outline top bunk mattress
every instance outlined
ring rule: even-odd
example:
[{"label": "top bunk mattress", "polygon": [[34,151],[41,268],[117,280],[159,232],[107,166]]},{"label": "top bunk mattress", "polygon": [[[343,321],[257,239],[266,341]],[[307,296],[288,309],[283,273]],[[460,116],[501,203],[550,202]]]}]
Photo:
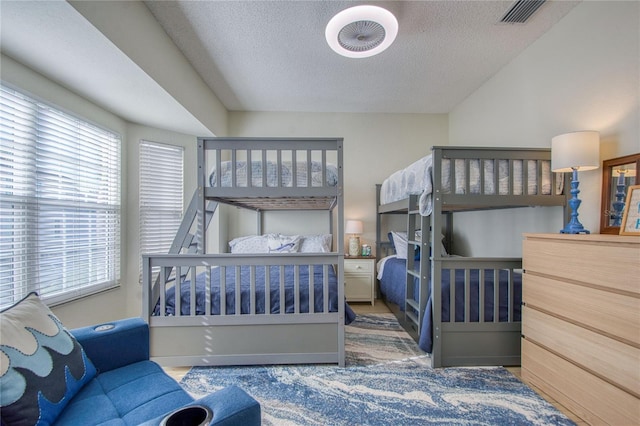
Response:
[{"label": "top bunk mattress", "polygon": [[[538,162],[533,160],[512,160],[500,159],[496,160],[478,159],[468,160],[469,168],[464,159],[454,159],[452,165],[452,159],[442,159],[441,170],[442,194],[513,195],[536,194],[548,195],[552,194],[552,186],[553,182],[550,161],[546,160],[541,161],[541,188],[538,190]],[[405,199],[412,195],[419,195],[419,206],[420,214],[424,216],[430,215],[433,207],[431,195],[433,190],[433,153],[413,163],[407,167],[392,174],[382,183],[380,191],[380,204],[382,205]],[[555,190],[555,194],[562,194],[562,179],[557,179],[558,184]],[[511,173],[513,177],[513,186],[510,191]],[[513,174],[509,165],[512,164]]]},{"label": "top bunk mattress", "polygon": [[[234,168],[232,161],[223,161],[220,167],[220,187],[293,187],[295,181],[295,187],[311,187],[336,186],[338,182],[338,168],[332,164],[326,164],[325,173],[325,181],[323,184],[323,163],[319,161],[313,161],[309,163],[301,161],[294,164],[290,161],[281,162],[279,167],[277,161],[266,161],[266,173],[263,173],[263,161],[252,161],[250,173],[247,161],[236,161]],[[210,174],[209,181],[211,187],[218,187],[218,174],[215,167]],[[251,185],[247,185],[249,173],[251,177]],[[235,168],[235,185],[234,182],[234,170]],[[309,164],[311,169],[309,173]]]}]

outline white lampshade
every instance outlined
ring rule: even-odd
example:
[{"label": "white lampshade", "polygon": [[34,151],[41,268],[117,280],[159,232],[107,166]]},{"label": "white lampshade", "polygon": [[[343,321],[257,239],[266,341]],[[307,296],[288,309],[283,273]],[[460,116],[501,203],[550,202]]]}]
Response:
[{"label": "white lampshade", "polygon": [[551,167],[553,172],[570,172],[574,169],[582,171],[596,169],[599,167],[599,149],[600,143],[599,132],[595,131],[580,131],[563,134],[552,138],[552,143],[551,150],[552,154]]},{"label": "white lampshade", "polygon": [[350,234],[362,234],[363,232],[363,225],[362,221],[354,220],[349,220],[346,222],[345,233]]}]

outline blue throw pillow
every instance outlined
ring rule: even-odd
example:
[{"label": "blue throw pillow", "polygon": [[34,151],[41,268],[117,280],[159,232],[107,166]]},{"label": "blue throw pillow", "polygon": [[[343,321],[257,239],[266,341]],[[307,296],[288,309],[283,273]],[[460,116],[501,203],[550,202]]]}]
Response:
[{"label": "blue throw pillow", "polygon": [[96,369],[76,339],[66,330],[58,319],[39,298],[36,293],[31,293],[23,299],[0,313],[0,406],[3,425],[49,425],[53,423],[76,393],[96,375]]}]

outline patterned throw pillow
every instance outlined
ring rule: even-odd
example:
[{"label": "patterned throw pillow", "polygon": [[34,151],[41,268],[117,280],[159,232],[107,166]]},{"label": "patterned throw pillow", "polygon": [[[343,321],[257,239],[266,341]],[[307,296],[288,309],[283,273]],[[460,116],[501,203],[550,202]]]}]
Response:
[{"label": "patterned throw pillow", "polygon": [[293,253],[298,252],[300,243],[300,236],[294,236],[276,235],[270,234],[268,237],[268,249],[270,253]]},{"label": "patterned throw pillow", "polygon": [[31,293],[21,301],[0,313],[0,404],[2,424],[11,425],[48,425],[53,423],[74,395],[89,381],[96,375],[96,370],[75,338],[66,330],[58,319],[41,301],[36,293]]}]

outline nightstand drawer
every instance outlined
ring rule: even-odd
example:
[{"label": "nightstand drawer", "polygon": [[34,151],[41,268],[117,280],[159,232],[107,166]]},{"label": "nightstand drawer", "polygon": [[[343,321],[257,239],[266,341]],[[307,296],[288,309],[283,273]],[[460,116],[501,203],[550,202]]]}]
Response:
[{"label": "nightstand drawer", "polygon": [[344,266],[344,273],[373,273],[374,263],[372,260],[362,259],[363,260],[357,259],[345,259]]}]

